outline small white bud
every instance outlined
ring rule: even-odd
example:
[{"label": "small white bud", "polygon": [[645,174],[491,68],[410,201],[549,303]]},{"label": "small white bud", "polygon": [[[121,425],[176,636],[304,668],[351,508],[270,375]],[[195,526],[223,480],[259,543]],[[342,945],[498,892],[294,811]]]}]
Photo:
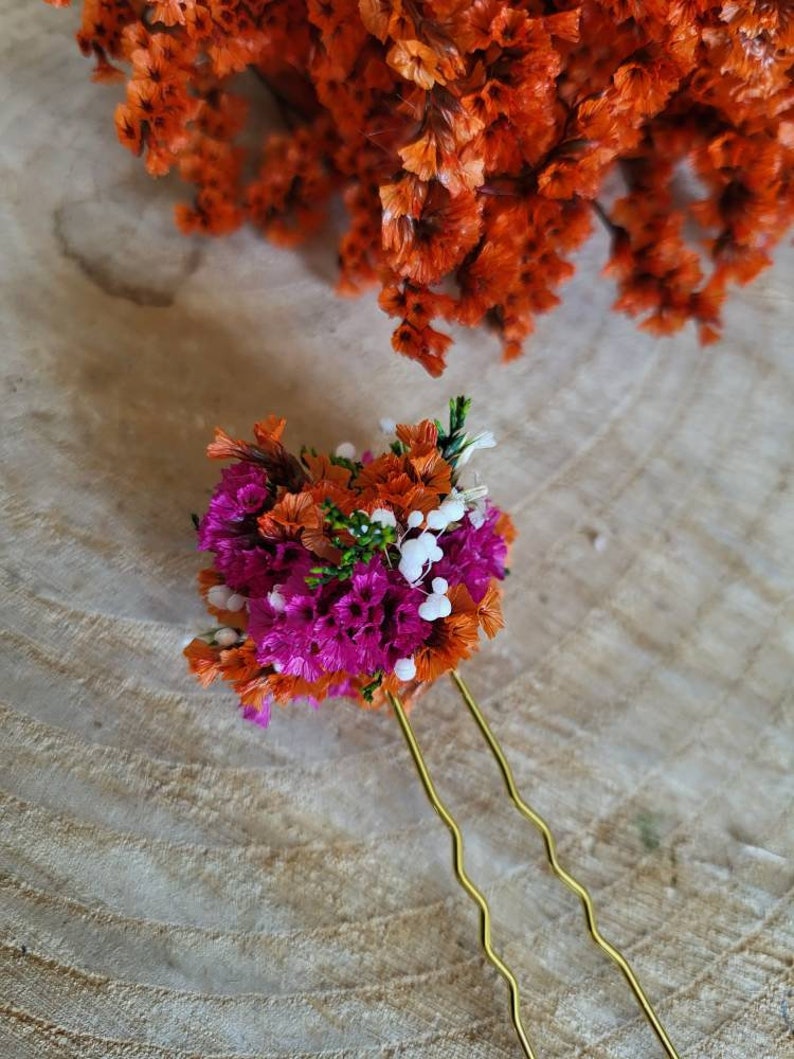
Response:
[{"label": "small white bud", "polygon": [[342,442],[335,448],[335,455],[338,457],[349,460],[355,460],[357,454],[355,446],[350,442]]},{"label": "small white bud", "polygon": [[275,586],[268,595],[267,598],[268,602],[274,611],[281,614],[285,609],[285,601],[280,591],[281,586]]},{"label": "small white bud", "polygon": [[226,609],[229,599],[233,594],[227,585],[223,584],[213,585],[208,591],[207,596],[208,603],[213,606],[220,609]]},{"label": "small white bud", "polygon": [[443,511],[443,508],[439,508],[429,513],[427,517],[427,525],[429,529],[443,531],[446,527],[448,521]]},{"label": "small white bud", "polygon": [[434,621],[441,616],[440,608],[439,604],[441,599],[446,599],[446,597],[442,597],[431,595],[418,607],[419,617],[426,621],[430,622]]},{"label": "small white bud", "polygon": [[412,658],[404,658],[398,660],[395,664],[394,669],[394,673],[400,681],[408,681],[413,679],[416,674],[416,664]]},{"label": "small white bud", "polygon": [[371,521],[385,526],[396,527],[396,517],[392,511],[384,508],[377,508],[370,516]]},{"label": "small white bud", "polygon": [[423,562],[427,554],[426,545],[423,540],[424,534],[419,537],[404,541],[400,549],[403,559],[413,562]]},{"label": "small white bud", "polygon": [[417,510],[410,511],[407,521],[407,525],[409,529],[418,528],[424,520],[424,516],[422,512]]},{"label": "small white bud", "polygon": [[232,612],[236,612],[242,610],[247,602],[247,598],[239,593],[235,593],[229,596],[226,606],[226,609]]},{"label": "small white bud", "polygon": [[398,569],[409,584],[414,584],[421,580],[422,576],[423,568],[421,563],[415,563],[403,558],[398,565]]},{"label": "small white bud", "polygon": [[437,543],[436,538],[432,533],[425,531],[416,539],[422,549],[422,553],[424,557],[432,562],[438,561],[443,555]]},{"label": "small white bud", "polygon": [[452,606],[451,602],[446,595],[432,597],[438,600],[437,606],[438,616],[442,618],[451,614]]},{"label": "small white bud", "polygon": [[227,627],[225,627],[218,630],[215,635],[215,641],[220,647],[225,648],[229,647],[237,643],[240,634],[237,630]]},{"label": "small white bud", "polygon": [[459,521],[463,518],[465,511],[464,503],[458,499],[447,499],[442,504],[440,510],[444,514],[446,521],[446,525]]},{"label": "small white bud", "polygon": [[447,593],[449,586],[445,578],[437,577],[432,580],[432,589],[434,594],[440,595],[444,595]]}]

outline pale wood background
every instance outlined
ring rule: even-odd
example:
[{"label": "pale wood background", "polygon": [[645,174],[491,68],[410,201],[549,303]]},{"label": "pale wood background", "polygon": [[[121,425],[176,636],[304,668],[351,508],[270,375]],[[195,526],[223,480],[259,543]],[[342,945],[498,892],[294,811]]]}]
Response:
[{"label": "pale wood background", "polygon": [[[784,248],[776,268],[732,303],[725,341],[703,352],[688,334],[656,343],[608,311],[612,289],[594,278],[606,248],[597,234],[560,311],[542,321],[528,357],[503,367],[487,334],[464,336],[441,383],[388,352],[389,325],[373,302],[335,300],[331,244],[278,253],[247,232],[215,244],[184,241],[169,223],[176,186],[152,183],[114,140],[111,116],[117,90],[93,86],[71,40],[76,14],[1,0],[0,143],[2,173],[3,605],[0,770],[0,1054],[7,1059],[187,1059],[191,1057],[517,1057],[501,982],[478,954],[475,912],[451,878],[448,836],[424,800],[392,718],[334,705],[279,714],[267,733],[241,724],[229,695],[202,692],[186,675],[179,650],[200,620],[189,512],[203,506],[213,473],[201,453],[214,424],[241,431],[269,410],[289,415],[292,441],[377,443],[377,419],[439,413],[451,393],[476,392],[475,422],[495,429],[502,446],[479,461],[496,497],[513,510],[521,530],[507,602],[508,631],[466,670],[511,755],[524,790],[556,826],[564,859],[593,887],[606,933],[627,949],[683,1056],[701,1059],[776,1059],[790,1053],[794,1005],[791,977],[791,699],[794,583],[793,252]],[[543,870],[540,844],[501,798],[494,768],[447,687],[424,699],[415,720],[441,789],[464,821],[472,871],[493,901],[497,942],[522,977],[527,1019],[542,1059],[652,1059],[660,1053],[617,973],[585,939],[577,902]]]}]

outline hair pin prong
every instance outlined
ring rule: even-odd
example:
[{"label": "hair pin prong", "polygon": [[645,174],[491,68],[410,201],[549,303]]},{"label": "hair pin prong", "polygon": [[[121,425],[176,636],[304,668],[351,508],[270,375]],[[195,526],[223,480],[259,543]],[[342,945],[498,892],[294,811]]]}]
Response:
[{"label": "hair pin prong", "polygon": [[466,683],[456,669],[450,675],[497,762],[510,798],[518,810],[541,833],[548,862],[554,875],[579,897],[584,913],[588,932],[595,943],[620,969],[633,993],[643,1013],[657,1037],[669,1059],[681,1059],[676,1050],[628,961],[618,949],[603,937],[598,927],[594,905],[588,890],[560,864],[557,856],[555,839],[548,824],[520,795],[510,766],[500,745]]},{"label": "hair pin prong", "polygon": [[480,941],[487,958],[505,980],[510,991],[510,1014],[513,1025],[527,1059],[538,1059],[531,1045],[523,1025],[520,1008],[520,994],[517,979],[511,970],[493,949],[491,938],[491,915],[487,899],[471,880],[465,869],[463,855],[463,837],[459,826],[440,798],[431,777],[408,716],[400,698],[392,693],[388,693],[388,700],[394,711],[428,799],[450,832],[453,843],[453,870],[461,886],[477,905],[480,911]]},{"label": "hair pin prong", "polygon": [[[499,743],[467,685],[456,669],[450,675],[493,755],[497,763],[510,798],[519,811],[541,833],[548,862],[552,871],[579,899],[583,908],[588,932],[595,943],[619,968],[631,989],[643,1013],[663,1048],[668,1059],[681,1059],[628,961],[619,950],[600,934],[592,899],[587,889],[559,863],[554,836],[548,824],[520,795],[511,768]],[[489,961],[507,982],[510,993],[510,1014],[518,1038],[527,1059],[537,1059],[523,1026],[520,1008],[520,993],[516,977],[493,949],[491,938],[491,913],[486,898],[467,874],[463,859],[463,838],[458,824],[438,795],[404,706],[398,696],[388,692],[388,699],[395,713],[428,799],[450,832],[453,842],[453,870],[460,884],[480,909],[480,935],[481,945]]]}]

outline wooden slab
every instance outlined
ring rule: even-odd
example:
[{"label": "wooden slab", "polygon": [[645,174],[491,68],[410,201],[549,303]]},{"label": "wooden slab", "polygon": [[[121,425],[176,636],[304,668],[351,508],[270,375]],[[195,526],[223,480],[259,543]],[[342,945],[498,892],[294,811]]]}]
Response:
[{"label": "wooden slab", "polygon": [[[276,251],[246,231],[219,243],[186,242],[170,226],[177,185],[151,182],[113,137],[112,110],[119,89],[94,86],[70,39],[77,14],[1,0],[0,131],[3,434],[3,609],[0,766],[0,1053],[8,1059],[165,1059],[518,1057],[502,983],[479,955],[475,911],[452,880],[447,834],[424,800],[393,719],[338,705],[280,713],[267,733],[242,724],[228,695],[201,691],[186,675],[180,648],[202,620],[192,581],[198,567],[189,515],[204,505],[213,474],[201,453],[215,423],[242,433],[262,413],[286,413],[292,441],[378,443],[377,420],[441,413],[449,395],[475,393],[474,422],[497,432],[501,446],[478,461],[495,497],[513,510],[521,531],[508,590],[508,630],[467,670],[530,798],[555,824],[563,857],[594,890],[605,933],[626,949],[684,1058],[782,1059],[791,1049],[791,782],[794,396],[794,253],[785,247],[774,270],[732,302],[723,343],[703,352],[689,333],[657,343],[608,311],[614,291],[596,277],[607,250],[600,235],[588,246],[560,311],[542,321],[528,356],[504,367],[489,335],[463,336],[440,382],[389,352],[389,324],[370,297],[352,303],[333,296],[334,247],[321,241],[300,254]],[[415,718],[435,776],[465,826],[471,870],[493,901],[497,943],[521,977],[527,1020],[542,1059],[651,1059],[660,1053],[618,974],[586,940],[577,902],[543,869],[541,844],[505,803],[492,763],[448,687],[427,695]]]}]

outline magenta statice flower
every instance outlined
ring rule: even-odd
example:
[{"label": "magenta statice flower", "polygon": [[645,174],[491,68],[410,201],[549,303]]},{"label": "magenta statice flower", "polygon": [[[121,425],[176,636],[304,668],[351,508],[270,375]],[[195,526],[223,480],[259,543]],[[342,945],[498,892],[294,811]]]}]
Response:
[{"label": "magenta statice flower", "polygon": [[274,666],[277,671],[312,681],[321,675],[342,672],[375,672],[393,667],[397,660],[414,652],[428,637],[432,625],[417,614],[426,596],[421,590],[409,585],[399,573],[386,567],[377,557],[367,564],[359,563],[346,581],[308,587],[305,580],[291,576],[266,598],[254,598],[249,601],[249,630],[261,664]]},{"label": "magenta statice flower", "polygon": [[264,728],[268,727],[270,722],[272,710],[272,700],[269,696],[262,699],[258,705],[244,705],[242,709],[242,715],[243,719]]},{"label": "magenta statice flower", "polygon": [[208,510],[199,524],[198,543],[200,549],[214,552],[216,567],[232,590],[248,595],[258,587],[257,582],[264,565],[260,553],[263,542],[258,532],[257,519],[269,504],[268,477],[264,468],[253,462],[242,461],[222,471],[221,479],[213,493]]},{"label": "magenta statice flower", "polygon": [[231,538],[254,531],[256,527],[256,516],[264,510],[269,499],[267,474],[261,466],[252,462],[242,461],[222,470],[220,480],[213,493],[209,507],[199,526],[198,545],[202,550],[215,551]]}]

